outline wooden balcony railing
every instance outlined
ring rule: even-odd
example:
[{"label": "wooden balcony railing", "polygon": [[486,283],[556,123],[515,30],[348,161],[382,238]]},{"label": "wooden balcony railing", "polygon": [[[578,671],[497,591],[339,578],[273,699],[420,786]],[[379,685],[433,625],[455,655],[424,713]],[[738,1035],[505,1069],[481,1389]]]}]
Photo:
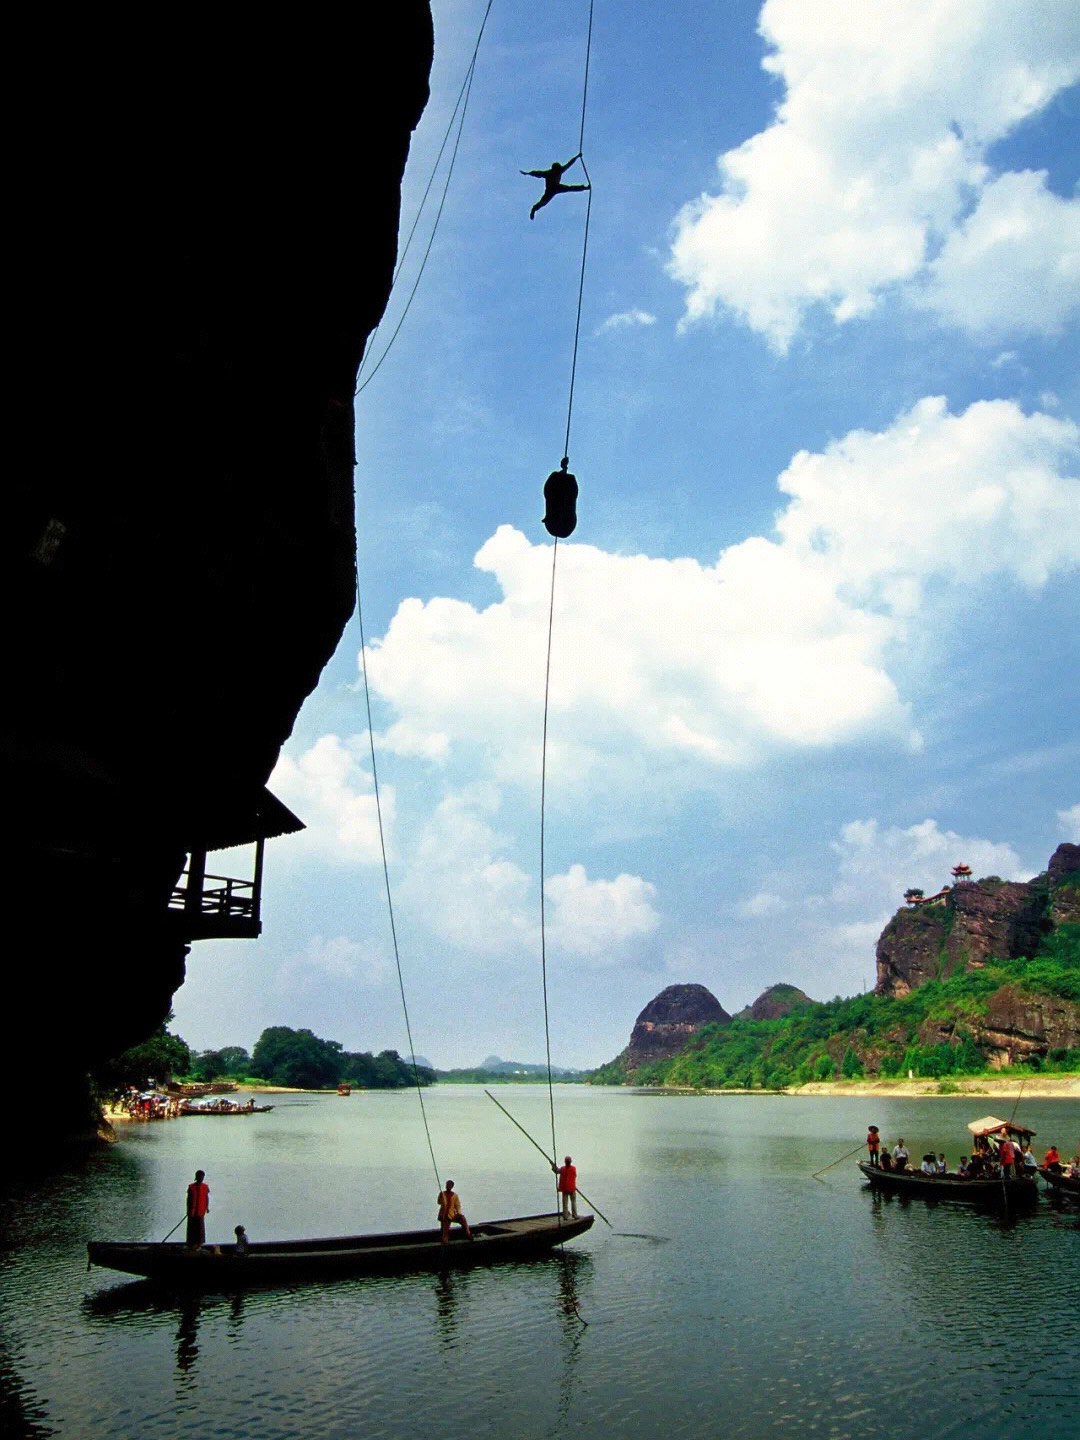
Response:
[{"label": "wooden balcony railing", "polygon": [[259,913],[259,899],[255,881],[208,874],[196,875],[196,889],[190,889],[191,874],[186,870],[170,895],[168,910],[187,939],[220,938],[257,936],[261,927]]}]

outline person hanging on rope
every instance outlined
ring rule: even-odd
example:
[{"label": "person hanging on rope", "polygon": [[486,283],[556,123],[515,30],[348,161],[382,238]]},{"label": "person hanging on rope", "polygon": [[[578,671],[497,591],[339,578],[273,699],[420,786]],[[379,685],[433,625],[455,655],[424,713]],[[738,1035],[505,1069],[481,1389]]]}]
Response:
[{"label": "person hanging on rope", "polygon": [[554,161],[548,170],[522,170],[520,174],[542,179],[546,183],[543,194],[530,210],[530,219],[534,218],[537,211],[549,203],[559,193],[577,192],[591,190],[590,183],[571,185],[562,183],[562,175],[583,157],[581,151],[565,164]]}]

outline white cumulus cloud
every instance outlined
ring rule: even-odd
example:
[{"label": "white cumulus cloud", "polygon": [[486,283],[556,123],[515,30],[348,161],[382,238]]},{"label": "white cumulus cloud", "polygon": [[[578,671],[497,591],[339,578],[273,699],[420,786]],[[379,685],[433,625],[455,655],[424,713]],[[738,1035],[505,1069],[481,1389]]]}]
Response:
[{"label": "white cumulus cloud", "polygon": [[[772,125],[718,159],[721,188],[686,205],[677,218],[669,270],[687,289],[686,322],[729,310],[784,353],[811,306],[825,305],[839,323],[869,312],[887,287],[917,285],[919,304],[933,308],[946,323],[972,330],[1056,330],[1078,297],[1076,226],[1080,202],[1051,195],[1041,174],[995,175],[986,160],[990,146],[1080,76],[1080,13],[1072,0],[965,0],[908,0],[898,5],[853,5],[847,0],[765,0],[758,26],[769,48],[764,65],[786,88]],[[1038,274],[1046,284],[1032,294]]]},{"label": "white cumulus cloud", "polygon": [[546,891],[552,907],[551,936],[556,946],[575,955],[601,961],[615,962],[627,940],[651,934],[659,925],[659,916],[653,906],[655,886],[637,876],[621,874],[611,881],[590,881],[583,865],[575,864],[564,874],[547,880]]},{"label": "white cumulus cloud", "polygon": [[[305,822],[307,830],[295,838],[290,850],[314,853],[329,863],[347,865],[373,863],[381,859],[378,819],[372,776],[361,760],[368,752],[368,741],[360,736],[344,740],[328,733],[296,758],[283,752],[269,780],[269,788]],[[382,786],[380,792],[388,842],[395,811],[394,787]]]},{"label": "white cumulus cloud", "polygon": [[[1075,477],[1078,428],[1046,414],[1027,415],[1009,401],[980,402],[953,416],[942,398],[927,397],[880,432],[854,431],[817,453],[799,452],[778,480],[787,501],[771,537],[753,536],[723,551],[715,563],[612,553],[574,543],[559,550],[548,732],[549,757],[564,790],[625,795],[679,775],[690,785],[705,783],[711,770],[759,763],[777,749],[804,750],[874,738],[918,748],[918,734],[890,671],[890,655],[917,618],[930,620],[928,593],[950,605],[993,578],[1034,587],[1080,563],[1080,486]],[[458,760],[504,786],[538,785],[551,551],[505,525],[480,548],[474,563],[497,580],[502,598],[483,608],[440,597],[403,601],[382,641],[368,651],[372,688],[410,734],[414,753],[437,752],[449,766]]]},{"label": "white cumulus cloud", "polygon": [[1054,334],[1080,309],[1080,202],[1065,200],[1047,190],[1044,173],[1027,172],[1004,174],[985,187],[972,214],[950,233],[938,256],[927,267],[925,286],[911,297],[919,306],[936,311],[943,320],[975,334],[1018,333]]},{"label": "white cumulus cloud", "polygon": [[883,432],[854,431],[818,454],[798,453],[780,479],[780,488],[793,498],[777,525],[786,542],[801,554],[815,553],[844,589],[899,614],[918,608],[924,581],[943,578],[960,587],[1002,574],[1032,586],[1044,584],[1049,574],[1080,565],[1080,432],[1074,424],[1042,414],[1026,415],[1010,401],[975,402],[962,415],[951,415],[942,397],[926,397]]},{"label": "white cumulus cloud", "polygon": [[[438,944],[450,946],[471,960],[477,957],[498,961],[540,954],[540,918],[538,881],[512,858],[513,838],[498,828],[502,799],[496,786],[481,783],[444,795],[424,824],[417,844],[407,857],[397,894],[413,925],[429,932]],[[612,880],[590,879],[583,865],[575,863],[564,873],[547,877],[547,935],[561,955],[605,964],[620,958],[629,942],[652,933],[660,921],[653,904],[655,886],[638,876],[622,873]]]},{"label": "white cumulus cloud", "polygon": [[288,958],[277,972],[275,990],[284,995],[306,994],[312,986],[329,980],[345,990],[353,984],[369,987],[382,984],[390,977],[390,967],[388,956],[371,943],[355,941],[345,936],[330,937],[313,936],[301,952]]},{"label": "white cumulus cloud", "polygon": [[1080,844],[1080,802],[1066,809],[1057,812],[1057,818],[1061,833],[1068,842]]},{"label": "white cumulus cloud", "polygon": [[627,311],[617,313],[607,317],[597,328],[595,333],[599,335],[614,330],[635,327],[646,327],[656,324],[656,317],[650,313],[635,308]]}]

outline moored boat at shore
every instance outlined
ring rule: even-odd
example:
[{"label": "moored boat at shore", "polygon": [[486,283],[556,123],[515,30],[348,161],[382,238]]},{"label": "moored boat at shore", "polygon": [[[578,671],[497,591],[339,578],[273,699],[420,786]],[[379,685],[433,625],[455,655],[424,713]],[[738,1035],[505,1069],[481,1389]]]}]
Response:
[{"label": "moored boat at shore", "polygon": [[566,1221],[557,1212],[473,1224],[471,1240],[456,1236],[444,1245],[438,1228],[417,1231],[270,1242],[252,1242],[243,1254],[231,1244],[190,1249],[182,1243],[89,1242],[88,1263],[139,1276],[180,1289],[215,1291],[419,1269],[438,1269],[533,1258],[587,1231],[594,1224],[592,1214]]},{"label": "moored boat at shore", "polygon": [[201,1104],[181,1104],[179,1112],[181,1116],[199,1115],[204,1116],[225,1116],[248,1115],[263,1113],[273,1110],[274,1105],[257,1105],[252,1101],[242,1105],[231,1101],[220,1100]]}]

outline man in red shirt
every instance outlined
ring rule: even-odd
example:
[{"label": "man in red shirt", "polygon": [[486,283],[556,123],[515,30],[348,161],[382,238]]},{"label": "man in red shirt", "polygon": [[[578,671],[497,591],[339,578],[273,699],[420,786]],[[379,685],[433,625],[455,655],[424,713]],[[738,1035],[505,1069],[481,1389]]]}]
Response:
[{"label": "man in red shirt", "polygon": [[564,1219],[577,1218],[576,1202],[577,1188],[576,1180],[577,1172],[569,1155],[564,1158],[564,1164],[560,1167],[551,1166],[558,1178],[557,1189],[562,1198],[562,1215]]},{"label": "man in red shirt", "polygon": [[187,1217],[186,1244],[188,1248],[199,1249],[205,1242],[205,1217],[209,1210],[209,1188],[205,1181],[205,1171],[196,1170],[194,1182],[187,1187],[186,1213]]},{"label": "man in red shirt", "polygon": [[998,1156],[1002,1170],[1003,1178],[1014,1178],[1015,1172],[1016,1150],[1010,1139],[1006,1136],[1000,1143],[998,1149]]}]

